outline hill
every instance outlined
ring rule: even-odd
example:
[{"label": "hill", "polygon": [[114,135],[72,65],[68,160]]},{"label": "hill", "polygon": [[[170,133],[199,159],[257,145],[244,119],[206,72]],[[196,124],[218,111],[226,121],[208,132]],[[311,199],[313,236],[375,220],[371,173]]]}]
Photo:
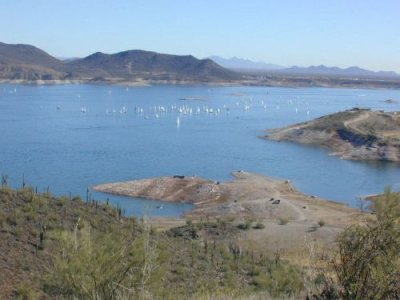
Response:
[{"label": "hill", "polygon": [[0,190],[0,299],[218,299],[242,299],[249,294],[258,293],[263,300],[268,296],[283,298],[304,293],[302,270],[279,258],[271,259],[264,251],[242,252],[239,243],[240,230],[230,223],[210,219],[195,223],[180,221],[181,226],[158,232],[148,219],[125,218],[121,210],[93,200],[83,202],[80,198],[54,197],[48,193],[38,193],[30,188],[12,190],[3,185]]},{"label": "hill", "polygon": [[12,45],[10,44],[0,43],[0,79],[9,79],[16,80],[20,79],[25,80],[38,80],[63,79],[68,75],[63,70],[63,63],[42,50],[30,45],[18,44]]},{"label": "hill", "polygon": [[33,46],[20,44],[15,45],[0,43],[0,79],[33,81],[42,80],[88,80],[117,82],[122,81],[151,81],[174,82],[222,82],[240,80],[241,76],[233,71],[225,69],[208,59],[199,60],[190,55],[186,56],[171,55],[139,50],[132,50],[111,54],[106,54],[98,52],[81,59],[65,60],[60,60]]},{"label": "hill", "polygon": [[[39,193],[35,189],[24,186],[18,190],[12,190],[7,185],[7,177],[3,175],[0,191],[0,299],[291,299],[352,299],[354,295],[361,299],[395,299],[400,292],[399,277],[399,195],[386,193],[382,199],[377,199],[373,207],[376,217],[333,203],[326,203],[330,208],[317,224],[308,219],[308,209],[320,214],[320,200],[308,196],[306,205],[298,207],[294,211],[299,218],[282,218],[275,224],[248,218],[235,220],[235,215],[213,217],[208,215],[200,219],[168,220],[125,218],[121,209],[96,201],[88,194],[85,203],[78,197],[54,197],[49,192]],[[260,199],[261,194],[265,193],[265,182],[260,176],[238,172],[241,177],[235,189],[235,196],[246,197],[250,190],[255,212],[265,205],[277,207],[284,203],[282,199]],[[293,248],[292,240],[288,240],[291,251],[282,247],[282,234],[288,230],[296,230],[302,246]],[[282,197],[299,193],[293,190],[289,182],[265,179],[283,191]],[[341,232],[335,242],[331,241],[325,245],[320,240],[339,231]],[[332,220],[345,223],[344,216],[353,225],[345,229]],[[372,273],[380,276],[359,277],[360,273],[365,274]],[[274,240],[267,232],[274,232],[279,238]],[[299,222],[306,222],[309,226],[299,228]],[[152,179],[152,183],[157,185],[158,179]],[[280,213],[286,213],[286,205]],[[272,217],[260,212],[265,217]]]},{"label": "hill", "polygon": [[202,81],[204,82],[237,80],[241,78],[239,74],[235,73],[220,66],[208,59],[199,60],[190,55],[184,56],[161,54],[154,52],[139,50],[132,50],[111,54],[106,54],[98,52],[82,59],[75,60],[67,64],[74,74],[81,76],[109,78],[118,78],[140,80],[182,81]]},{"label": "hill", "polygon": [[267,139],[281,141],[291,141],[305,144],[309,144],[325,146],[332,150],[334,155],[338,155],[345,159],[364,160],[369,160],[400,161],[400,114],[395,112],[391,113],[378,111],[371,111],[368,109],[358,109],[354,109],[329,115],[304,123],[297,124],[284,128],[268,130]]}]

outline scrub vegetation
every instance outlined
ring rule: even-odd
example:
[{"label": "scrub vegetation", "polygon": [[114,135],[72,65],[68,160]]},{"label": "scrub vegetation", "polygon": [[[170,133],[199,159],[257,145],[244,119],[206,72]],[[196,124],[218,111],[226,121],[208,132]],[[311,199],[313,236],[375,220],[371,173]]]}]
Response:
[{"label": "scrub vegetation", "polygon": [[[356,226],[349,227],[338,237],[336,245],[323,255],[314,251],[315,264],[300,265],[293,261],[283,260],[279,252],[242,249],[240,241],[241,235],[252,229],[252,223],[243,223],[243,229],[232,220],[209,219],[205,220],[187,221],[185,225],[161,231],[152,227],[151,220],[144,218],[125,218],[121,210],[93,200],[82,201],[79,197],[53,197],[49,191],[42,193],[27,187],[14,191],[4,184],[0,191],[0,299],[23,299],[51,298],[66,299],[300,299],[311,297],[315,299],[394,299],[400,295],[400,262],[398,250],[400,246],[400,197],[388,191],[374,203],[373,209],[376,217]],[[263,227],[263,223],[256,223],[254,228]]]}]

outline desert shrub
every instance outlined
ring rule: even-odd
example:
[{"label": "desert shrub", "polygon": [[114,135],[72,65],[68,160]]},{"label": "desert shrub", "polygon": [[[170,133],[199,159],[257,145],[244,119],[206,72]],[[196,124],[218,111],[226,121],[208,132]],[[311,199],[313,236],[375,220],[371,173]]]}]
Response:
[{"label": "desert shrub", "polygon": [[286,217],[280,217],[278,221],[279,225],[285,225],[289,223],[289,219]]},{"label": "desert shrub", "polygon": [[249,230],[251,227],[251,222],[249,221],[247,221],[243,223],[239,223],[237,226],[238,229],[243,230]]},{"label": "desert shrub", "polygon": [[29,221],[33,221],[37,220],[38,216],[37,208],[33,203],[29,202],[22,207],[22,209],[23,213],[26,220]]},{"label": "desert shrub", "polygon": [[55,200],[56,205],[62,207],[67,203],[68,203],[69,199],[67,197],[63,196],[64,197],[59,197],[53,200],[54,202]]},{"label": "desert shrub", "polygon": [[82,203],[83,201],[79,195],[78,196],[74,196],[72,199],[72,201]]},{"label": "desert shrub", "polygon": [[25,233],[24,229],[18,226],[17,227],[16,226],[14,230],[14,234],[16,237],[20,237]]},{"label": "desert shrub", "polygon": [[386,189],[384,196],[377,199],[373,205],[373,209],[376,215],[376,219],[367,221],[365,226],[355,225],[348,228],[338,237],[338,257],[333,263],[334,268],[336,275],[336,279],[330,280],[330,285],[327,286],[327,290],[335,290],[338,295],[344,299],[397,299],[400,293],[400,196],[392,193]]},{"label": "desert shrub", "polygon": [[276,265],[272,265],[269,272],[263,272],[258,275],[254,277],[253,283],[257,289],[268,290],[271,295],[275,297],[285,295],[289,296],[298,294],[303,288],[302,275],[295,269],[282,264],[278,264]]},{"label": "desert shrub", "polygon": [[21,210],[19,208],[15,208],[9,215],[8,213],[6,220],[9,225],[13,226],[17,226],[20,221],[21,223],[22,214]]},{"label": "desert shrub", "polygon": [[325,221],[323,220],[319,220],[318,223],[319,226],[321,227],[325,226]]},{"label": "desert shrub", "polygon": [[120,299],[141,297],[147,298],[148,291],[147,286],[151,284],[150,279],[159,270],[157,241],[156,237],[151,235],[149,230],[145,230],[142,235],[135,237],[130,236],[128,232],[118,231],[118,235],[114,230],[107,233],[95,232],[87,223],[79,229],[77,223],[74,232],[62,231],[58,237],[62,245],[62,250],[56,261],[56,269],[50,289],[56,294],[63,294],[69,297],[83,299]]},{"label": "desert shrub", "polygon": [[34,188],[30,186],[26,186],[18,190],[17,191],[18,195],[26,200],[32,197],[35,193]]},{"label": "desert shrub", "polygon": [[257,222],[253,227],[253,229],[264,229],[265,227],[265,225],[261,222]]},{"label": "desert shrub", "polygon": [[[302,279],[299,269],[292,267],[280,259],[271,260],[270,253],[246,247],[242,244],[240,231],[235,224],[223,221],[201,222],[201,228],[196,221],[164,232],[151,229],[151,225],[144,220],[121,218],[117,220],[112,213],[112,208],[108,206],[109,214],[88,204],[61,199],[64,203],[60,206],[57,198],[47,198],[43,194],[35,195],[33,201],[25,201],[23,194],[12,191],[10,197],[0,192],[0,215],[4,212],[6,230],[0,230],[23,246],[17,248],[27,258],[17,265],[12,265],[18,277],[26,279],[26,286],[39,293],[36,298],[61,299],[197,299],[203,295],[210,295],[210,299],[222,297],[241,299],[256,294],[270,293],[279,298],[285,298],[301,288],[296,282]],[[24,291],[24,287],[17,293],[18,282],[13,286],[15,298],[30,299],[30,289]],[[243,225],[248,229],[257,224],[260,220],[243,219]],[[14,218],[16,226],[7,225],[7,217]],[[48,275],[42,275],[45,269]]]},{"label": "desert shrub", "polygon": [[0,211],[0,227],[2,227],[5,222],[6,222],[7,218],[6,214],[1,210]]},{"label": "desert shrub", "polygon": [[235,221],[236,217],[235,215],[229,215],[225,217],[226,222],[231,223]]},{"label": "desert shrub", "polygon": [[12,188],[11,190],[8,186],[4,185],[5,186],[1,186],[0,189],[0,193],[5,196],[11,196],[12,192]]},{"label": "desert shrub", "polygon": [[25,284],[21,284],[17,287],[16,292],[17,299],[26,300],[31,300],[38,299],[38,295],[37,294],[29,285]]},{"label": "desert shrub", "polygon": [[182,237],[186,239],[198,239],[199,237],[197,226],[189,225],[183,225],[185,226],[174,227],[167,231],[167,235],[171,237]]}]

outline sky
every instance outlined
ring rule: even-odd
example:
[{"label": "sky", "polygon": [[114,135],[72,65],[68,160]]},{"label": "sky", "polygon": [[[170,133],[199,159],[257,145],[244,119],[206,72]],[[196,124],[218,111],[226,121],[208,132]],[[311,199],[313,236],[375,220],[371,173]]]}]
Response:
[{"label": "sky", "polygon": [[57,57],[83,57],[95,52],[113,53],[133,49],[139,49],[179,55],[191,54],[199,58],[215,55],[228,58],[233,56],[286,66],[304,66],[324,64],[328,66],[349,67],[355,65],[372,70],[388,70],[400,72],[400,0],[214,0],[73,0],[0,0],[0,42],[13,44],[18,43],[34,45]]}]

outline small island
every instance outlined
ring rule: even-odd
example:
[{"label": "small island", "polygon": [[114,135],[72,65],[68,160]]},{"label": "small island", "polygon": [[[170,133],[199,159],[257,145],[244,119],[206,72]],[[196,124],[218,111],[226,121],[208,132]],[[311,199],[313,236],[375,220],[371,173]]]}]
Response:
[{"label": "small island", "polygon": [[317,145],[327,147],[332,151],[332,155],[337,155],[344,159],[361,160],[368,160],[400,162],[400,114],[396,112],[371,111],[370,109],[363,109],[355,108],[353,109],[324,116],[308,122],[292,125],[284,128],[272,129],[267,131],[266,139],[278,141],[290,141],[305,144]]}]

